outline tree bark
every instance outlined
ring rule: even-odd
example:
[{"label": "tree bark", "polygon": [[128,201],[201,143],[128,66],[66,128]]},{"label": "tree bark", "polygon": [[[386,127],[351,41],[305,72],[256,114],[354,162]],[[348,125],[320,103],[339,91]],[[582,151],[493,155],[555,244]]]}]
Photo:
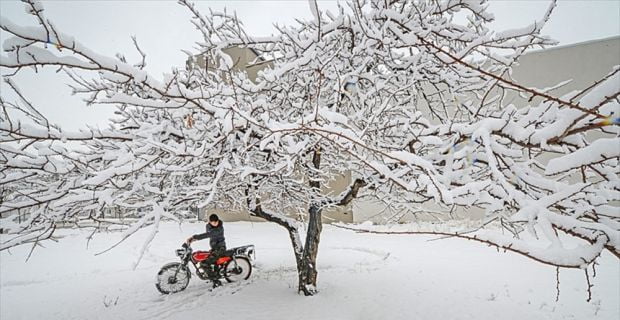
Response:
[{"label": "tree bark", "polygon": [[316,261],[322,228],[322,222],[321,215],[322,209],[315,204],[310,205],[309,213],[308,228],[306,236],[305,247],[303,251],[302,269],[299,275],[299,291],[304,293],[307,296],[313,295],[317,292],[316,287],[318,273],[316,265]]},{"label": "tree bark", "polygon": [[[318,271],[316,267],[316,261],[322,228],[322,221],[321,217],[322,211],[322,205],[313,198],[308,209],[308,225],[303,253],[301,268],[299,275],[299,281],[298,292],[302,292],[306,296],[314,295],[317,291],[316,286]],[[316,192],[320,192],[320,180],[316,177],[316,173],[312,172],[309,178],[309,186]],[[313,154],[312,164],[315,170],[320,169],[321,157],[321,148],[317,147]]]}]

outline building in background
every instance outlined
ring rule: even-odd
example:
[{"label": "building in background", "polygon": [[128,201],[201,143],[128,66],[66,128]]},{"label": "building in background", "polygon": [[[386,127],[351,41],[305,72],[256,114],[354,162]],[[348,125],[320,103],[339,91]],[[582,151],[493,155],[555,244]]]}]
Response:
[{"label": "building in background", "polygon": [[[620,36],[556,47],[527,53],[519,59],[518,64],[513,67],[512,76],[519,83],[528,87],[541,88],[549,88],[567,80],[572,80],[560,87],[547,91],[552,95],[559,97],[576,90],[583,90],[612,71],[616,67],[620,67]],[[382,222],[388,217],[393,217],[402,222],[419,219],[428,220],[437,219],[438,215],[426,215],[421,211],[419,215],[403,214],[387,211],[384,205],[376,201],[363,199],[357,199],[350,205],[344,208],[327,211],[324,215],[324,221],[329,223],[334,221],[351,222],[361,222],[365,221]],[[222,50],[232,57],[234,70],[245,70],[252,81],[256,80],[258,71],[271,65],[269,61],[264,61],[251,49],[234,47]],[[217,213],[226,221],[253,220],[258,222],[262,219],[251,217],[248,212],[238,211],[232,211],[225,208],[210,207],[195,210],[199,219],[204,220],[205,216],[211,213]],[[483,210],[471,208],[459,208],[453,212],[438,217],[442,219],[461,218],[467,217],[473,219],[480,218],[484,215]],[[345,190],[352,180],[348,174],[340,177],[326,186],[324,192],[337,194]],[[197,56],[187,62],[188,68],[200,67],[210,69],[216,69],[216,65],[210,66],[205,56]],[[520,96],[514,94],[506,96],[504,103],[511,103],[518,107],[538,102],[541,100],[528,101]],[[431,202],[422,207],[434,212],[440,208]],[[550,156],[543,160],[549,161]]]}]

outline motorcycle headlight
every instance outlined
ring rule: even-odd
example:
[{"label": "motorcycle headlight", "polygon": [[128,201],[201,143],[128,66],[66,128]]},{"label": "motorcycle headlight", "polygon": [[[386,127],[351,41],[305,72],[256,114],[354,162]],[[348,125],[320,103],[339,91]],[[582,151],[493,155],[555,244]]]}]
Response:
[{"label": "motorcycle headlight", "polygon": [[176,249],[176,255],[179,257],[183,257],[185,254],[186,253],[186,249]]}]

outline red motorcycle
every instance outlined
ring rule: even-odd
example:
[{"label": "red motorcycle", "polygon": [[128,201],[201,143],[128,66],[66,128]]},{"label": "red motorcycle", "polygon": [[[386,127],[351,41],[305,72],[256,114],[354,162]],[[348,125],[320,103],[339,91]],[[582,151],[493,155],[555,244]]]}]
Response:
[{"label": "red motorcycle", "polygon": [[165,264],[158,272],[156,286],[159,292],[166,294],[174,293],[182,291],[188,286],[191,275],[189,264],[194,265],[195,273],[200,279],[219,283],[220,279],[224,278],[228,282],[235,282],[248,279],[252,272],[252,262],[255,258],[255,252],[254,245],[248,245],[227,250],[215,263],[215,265],[209,265],[204,262],[212,252],[208,251],[199,251],[193,252],[192,248],[188,244],[184,243],[181,249],[176,249],[176,254],[182,261]]}]

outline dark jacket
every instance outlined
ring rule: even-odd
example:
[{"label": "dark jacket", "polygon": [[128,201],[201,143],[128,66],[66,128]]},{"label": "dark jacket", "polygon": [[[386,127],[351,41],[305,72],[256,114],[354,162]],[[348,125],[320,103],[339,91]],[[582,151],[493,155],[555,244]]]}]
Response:
[{"label": "dark jacket", "polygon": [[223,223],[220,219],[218,226],[214,227],[208,223],[206,225],[206,231],[205,233],[193,235],[193,239],[197,240],[201,240],[206,238],[210,238],[210,245],[212,250],[223,249],[224,251],[226,247],[224,233]]}]

